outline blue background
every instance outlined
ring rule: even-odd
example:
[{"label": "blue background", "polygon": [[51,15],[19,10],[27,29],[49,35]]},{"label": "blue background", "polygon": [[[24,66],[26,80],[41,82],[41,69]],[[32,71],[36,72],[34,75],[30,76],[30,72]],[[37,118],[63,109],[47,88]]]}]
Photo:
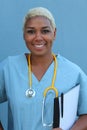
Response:
[{"label": "blue background", "polygon": [[[56,39],[53,46],[53,50],[55,53],[59,53],[70,60],[79,65],[84,71],[87,75],[87,0],[38,0],[40,1],[34,0],[0,0],[0,61],[1,61],[5,58],[10,55],[15,55],[28,51],[25,45],[23,38],[22,25],[23,27],[23,20],[24,16],[30,8],[38,6],[42,6],[48,8],[53,14],[56,21],[57,29],[57,34]],[[5,126],[5,130],[7,129],[7,120],[8,111],[7,102],[0,105],[0,117],[2,121],[4,126]],[[3,108],[3,112],[2,110]]]}]

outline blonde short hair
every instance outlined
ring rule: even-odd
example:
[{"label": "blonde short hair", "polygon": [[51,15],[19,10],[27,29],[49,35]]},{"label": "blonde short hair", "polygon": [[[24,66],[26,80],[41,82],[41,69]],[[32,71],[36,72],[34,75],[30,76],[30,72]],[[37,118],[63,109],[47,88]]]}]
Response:
[{"label": "blonde short hair", "polygon": [[30,9],[24,18],[23,31],[25,27],[25,25],[28,19],[36,16],[41,16],[45,17],[50,21],[51,25],[53,28],[54,30],[56,27],[55,20],[53,16],[49,10],[45,8],[41,7],[38,7]]}]

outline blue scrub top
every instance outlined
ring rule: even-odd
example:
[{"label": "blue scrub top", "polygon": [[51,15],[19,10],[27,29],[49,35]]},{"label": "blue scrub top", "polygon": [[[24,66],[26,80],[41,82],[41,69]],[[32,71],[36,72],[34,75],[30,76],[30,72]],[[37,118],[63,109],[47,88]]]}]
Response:
[{"label": "blue scrub top", "polygon": [[[8,130],[36,130],[52,130],[52,127],[43,127],[42,122],[42,109],[43,93],[45,89],[46,88],[50,86],[51,86],[54,69],[54,62],[50,65],[48,69],[40,81],[38,81],[38,80],[32,72],[32,87],[35,91],[36,93],[35,97],[31,98],[26,97],[25,93],[26,91],[29,87],[28,66],[27,61],[25,54],[20,54],[22,55],[15,56],[11,56],[9,57],[0,64],[0,102],[4,102],[4,101],[8,100]],[[76,65],[60,55],[58,55],[57,58],[58,63],[57,74],[55,83],[55,87],[57,88],[59,92],[59,97],[63,91],[63,93],[66,93],[67,92],[77,84],[80,84],[80,88],[78,106],[78,110],[77,108],[78,115],[85,114],[87,114],[87,77],[81,69]],[[52,122],[53,116],[53,101],[54,93],[50,92],[49,91],[46,101],[46,110],[44,116],[44,121],[48,123]],[[72,99],[73,101],[73,96]]]}]

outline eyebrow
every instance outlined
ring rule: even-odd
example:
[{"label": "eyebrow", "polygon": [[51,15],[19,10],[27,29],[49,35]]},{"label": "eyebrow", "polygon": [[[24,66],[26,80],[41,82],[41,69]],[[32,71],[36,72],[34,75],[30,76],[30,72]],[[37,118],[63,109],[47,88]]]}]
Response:
[{"label": "eyebrow", "polygon": [[[41,28],[43,29],[50,29],[49,26],[45,26],[43,27]],[[28,29],[36,29],[33,27],[25,27]]]},{"label": "eyebrow", "polygon": [[49,26],[44,26],[46,27],[42,27],[43,29],[50,28]]}]

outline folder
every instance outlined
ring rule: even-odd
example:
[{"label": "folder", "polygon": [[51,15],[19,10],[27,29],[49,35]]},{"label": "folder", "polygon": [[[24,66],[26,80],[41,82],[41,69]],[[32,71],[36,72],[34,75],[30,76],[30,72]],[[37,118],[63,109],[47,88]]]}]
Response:
[{"label": "folder", "polygon": [[59,97],[60,111],[60,128],[62,128],[64,130],[70,130],[70,129],[75,122],[76,120],[77,115],[78,101],[79,95],[80,85],[79,84],[77,85],[71,89],[66,93],[63,95],[63,115],[61,115],[62,111],[61,97]]}]

